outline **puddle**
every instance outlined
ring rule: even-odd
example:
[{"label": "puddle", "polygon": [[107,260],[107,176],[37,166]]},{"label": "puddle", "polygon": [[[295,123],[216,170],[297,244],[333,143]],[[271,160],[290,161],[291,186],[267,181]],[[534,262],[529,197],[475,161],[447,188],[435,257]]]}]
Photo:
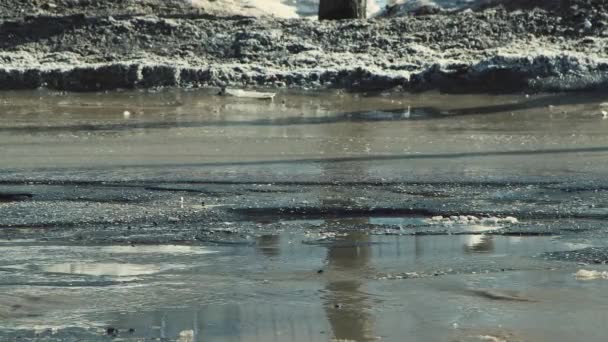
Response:
[{"label": "puddle", "polygon": [[[606,281],[576,281],[577,263],[606,259],[606,250],[571,251],[608,245],[602,235],[581,239],[492,235],[488,232],[519,224],[516,220],[488,222],[466,218],[433,224],[427,221],[437,212],[513,213],[554,215],[543,230],[580,225],[576,218],[600,213],[606,198],[594,190],[603,184],[608,167],[606,121],[596,112],[606,96],[587,97],[583,94],[546,96],[446,96],[434,93],[375,96],[344,94],[279,94],[273,103],[239,103],[195,92],[163,91],[154,93],[129,91],[105,94],[48,94],[42,92],[13,92],[5,96],[0,115],[1,181],[20,188],[2,188],[5,193],[32,191],[33,199],[0,205],[0,217],[10,236],[49,240],[0,240],[0,287],[5,298],[43,297],[48,306],[22,301],[33,308],[11,316],[12,300],[0,308],[0,340],[13,340],[22,335],[35,340],[34,330],[44,326],[59,327],[48,339],[107,341],[107,327],[118,329],[117,338],[143,340],[280,341],[377,340],[451,341],[470,338],[604,342],[608,297]],[[190,241],[198,232],[227,228],[215,247],[164,245],[109,246],[106,242],[150,235],[163,241]],[[427,231],[444,235],[369,235],[351,230],[383,230]],[[574,189],[584,185],[592,190],[574,194],[555,191],[568,181]],[[280,223],[282,234],[259,234],[265,223]],[[89,229],[82,218],[102,221],[103,229]],[[136,202],[102,203],[107,198],[142,199]],[[604,273],[608,266],[600,263],[585,268]],[[93,192],[95,201],[63,201],[78,196],[90,199]],[[101,246],[84,246],[92,235]],[[49,300],[64,296],[70,298],[70,304]],[[600,218],[583,227],[602,227]],[[555,181],[555,190],[542,186]],[[75,246],[66,239],[80,238]],[[135,114],[125,119],[124,110]],[[573,222],[561,220],[571,214]]]},{"label": "puddle", "polygon": [[[79,172],[91,168],[120,173],[122,179],[155,178],[178,184],[180,179],[247,180],[262,184],[280,179],[337,182],[361,180],[387,181],[404,180],[416,181],[464,178],[475,181],[498,176],[569,176],[572,172],[601,173],[606,167],[605,149],[606,144],[605,125],[598,112],[597,117],[589,116],[606,99],[596,94],[537,96],[453,96],[434,93],[373,96],[328,93],[280,94],[273,103],[249,103],[245,106],[235,107],[236,99],[212,96],[205,92],[164,90],[155,94],[129,91],[104,94],[48,94],[44,91],[4,94],[0,122],[3,168],[7,170],[46,170],[61,179],[72,180]],[[12,179],[31,178],[33,173],[7,174]],[[412,116],[420,115],[419,120],[403,119],[408,107]],[[137,114],[126,120],[123,115],[125,109]],[[87,179],[99,178],[99,171]],[[78,106],[65,106],[66,101]],[[180,103],[170,107],[166,103]]]},{"label": "puddle", "polygon": [[[594,301],[581,303],[589,314],[603,312],[608,305],[608,297],[598,282],[578,282],[572,274],[577,270],[537,256],[542,253],[581,246],[566,240],[547,237],[519,237],[484,235],[428,236],[378,236],[361,233],[337,233],[318,245],[301,243],[308,238],[294,226],[285,234],[260,236],[252,246],[216,246],[212,250],[198,246],[105,246],[101,247],[63,246],[25,246],[21,261],[26,265],[39,264],[48,265],[41,268],[15,268],[5,275],[4,293],[19,292],[39,296],[36,287],[17,285],[20,279],[25,283],[44,280],[75,282],[74,276],[115,277],[130,280],[138,286],[64,287],[50,283],[43,288],[50,296],[67,295],[76,309],[62,311],[65,306],[61,303],[46,309],[53,317],[90,322],[95,328],[74,331],[67,328],[55,332],[55,336],[66,337],[75,334],[86,340],[103,340],[106,334],[98,326],[116,328],[118,338],[154,338],[231,341],[272,340],[288,341],[373,340],[380,336],[386,341],[398,341],[406,335],[418,340],[437,341],[469,336],[506,336],[491,331],[503,330],[524,337],[538,333],[538,326],[526,322],[553,309],[554,320],[542,320],[542,329],[557,329],[567,321],[583,328],[598,323],[587,314],[582,322],[561,314],[573,310],[573,301],[586,296],[578,287],[583,286],[594,295]],[[46,314],[26,322],[18,316],[2,323],[13,330],[54,323]],[[385,276],[414,272],[425,276],[409,279]],[[567,341],[570,335],[551,334],[555,341]],[[378,222],[403,224],[407,221],[380,218]],[[10,247],[1,247],[4,256]],[[78,319],[68,312],[77,312]],[[589,341],[601,341],[591,336]]]}]

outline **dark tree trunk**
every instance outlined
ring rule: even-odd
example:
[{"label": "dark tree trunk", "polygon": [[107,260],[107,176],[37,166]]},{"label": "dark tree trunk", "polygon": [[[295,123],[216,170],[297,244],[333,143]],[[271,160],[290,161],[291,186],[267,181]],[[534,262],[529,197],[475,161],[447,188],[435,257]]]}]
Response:
[{"label": "dark tree trunk", "polygon": [[320,0],[319,11],[319,20],[352,19],[361,19],[366,18],[366,6],[367,0]]}]

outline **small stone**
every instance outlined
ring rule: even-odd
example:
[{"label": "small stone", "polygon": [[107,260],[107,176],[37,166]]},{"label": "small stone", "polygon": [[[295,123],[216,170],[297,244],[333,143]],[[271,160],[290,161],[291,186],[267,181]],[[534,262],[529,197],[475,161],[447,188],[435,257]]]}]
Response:
[{"label": "small stone", "polygon": [[44,3],[41,7],[46,10],[49,10],[54,9],[58,6],[57,5],[51,2],[45,4]]}]

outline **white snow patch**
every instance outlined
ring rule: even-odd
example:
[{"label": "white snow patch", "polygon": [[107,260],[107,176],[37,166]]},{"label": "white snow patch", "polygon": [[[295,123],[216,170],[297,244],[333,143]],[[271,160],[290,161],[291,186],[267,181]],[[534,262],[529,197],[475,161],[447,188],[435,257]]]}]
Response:
[{"label": "white snow patch", "polygon": [[520,221],[516,218],[511,216],[503,217],[497,217],[493,216],[489,217],[479,217],[471,215],[463,215],[446,217],[440,216],[434,216],[429,219],[425,219],[425,223],[433,225],[438,224],[447,225],[464,224],[487,225],[512,224],[516,224]]},{"label": "white snow patch", "polygon": [[298,17],[296,6],[286,4],[280,0],[231,0],[213,1],[213,2],[206,0],[187,0],[195,7],[200,7],[212,13],[215,12],[220,12],[244,15],[265,16],[273,16],[281,18],[294,18]]}]

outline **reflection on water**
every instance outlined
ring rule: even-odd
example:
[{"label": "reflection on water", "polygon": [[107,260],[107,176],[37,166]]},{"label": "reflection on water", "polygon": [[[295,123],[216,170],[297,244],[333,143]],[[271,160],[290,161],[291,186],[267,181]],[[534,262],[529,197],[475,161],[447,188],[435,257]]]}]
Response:
[{"label": "reflection on water", "polygon": [[278,256],[280,253],[279,245],[280,239],[280,235],[263,235],[258,237],[256,246],[259,251],[264,255],[269,257]]},{"label": "reflection on water", "polygon": [[[327,246],[326,286],[321,298],[326,316],[333,333],[333,337],[337,340],[356,341],[364,341],[373,339],[374,329],[374,320],[370,313],[371,305],[366,294],[368,292],[364,280],[358,275],[369,273],[372,254],[370,246],[371,239],[369,235],[363,232],[351,232],[335,243]],[[333,144],[325,144],[319,147],[324,154],[345,153],[349,154],[367,153],[371,152],[369,130],[364,126],[353,125],[345,128],[338,128],[349,130],[345,136],[343,132],[335,132],[335,127],[325,127],[327,135],[357,137],[357,139],[339,139]],[[319,196],[319,201],[323,207],[351,208],[357,206],[355,199],[339,192],[330,190],[321,190]],[[342,225],[355,228],[371,223],[370,217],[352,217],[348,218],[330,219],[326,222],[331,225],[333,220]],[[320,167],[323,177],[330,181],[337,181],[342,173],[341,169],[329,163],[321,163]],[[354,166],[352,173],[367,176],[369,169],[365,163]],[[354,247],[346,248],[340,242],[348,241]]]},{"label": "reflection on water", "polygon": [[197,246],[164,245],[135,245],[131,246],[108,246],[100,247],[99,250],[104,252],[120,254],[196,254],[198,255],[215,253],[218,251],[213,251],[203,247]]},{"label": "reflection on water", "polygon": [[[371,257],[371,252],[369,244],[369,235],[362,233],[351,233],[345,239],[356,243],[356,248],[328,247],[327,256],[327,283],[323,297],[324,308],[335,339],[342,340],[364,341],[373,339],[374,326],[373,319],[369,311],[371,307],[363,279],[352,276],[366,271]],[[348,272],[351,277],[345,277],[343,272]]]},{"label": "reflection on water", "polygon": [[468,240],[463,246],[464,251],[467,253],[489,253],[494,251],[494,247],[493,236],[489,235],[485,235],[474,235],[468,236]]},{"label": "reflection on water", "polygon": [[113,276],[122,277],[126,276],[147,275],[157,273],[161,271],[161,267],[156,265],[127,264],[115,263],[93,263],[89,264],[69,263],[57,264],[44,267],[43,270],[50,273],[56,273],[75,274],[97,276]]}]

